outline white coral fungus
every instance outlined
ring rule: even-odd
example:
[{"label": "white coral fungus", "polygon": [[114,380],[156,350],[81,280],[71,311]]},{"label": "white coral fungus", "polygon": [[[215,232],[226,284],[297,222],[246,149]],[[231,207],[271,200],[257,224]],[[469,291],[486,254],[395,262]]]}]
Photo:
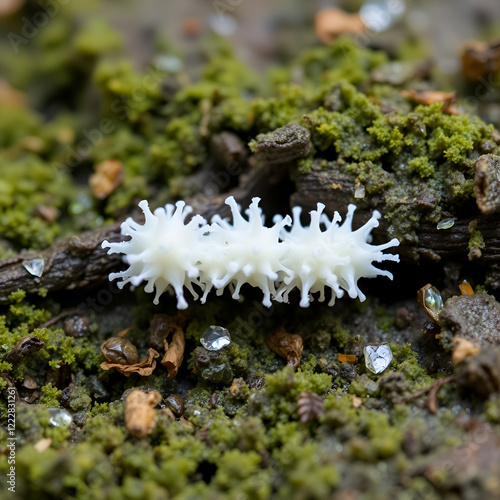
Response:
[{"label": "white coral fungus", "polygon": [[[143,226],[128,218],[121,226],[122,235],[131,236],[129,241],[111,243],[104,241],[102,245],[110,253],[123,253],[125,262],[130,266],[127,270],[109,275],[110,280],[121,278],[120,289],[128,282],[135,286],[146,280],[145,292],[157,292],[153,303],[158,304],[159,296],[167,289],[176,293],[178,309],[188,307],[182,290],[185,286],[196,300],[198,296],[193,285],[203,292],[201,299],[204,303],[208,294],[214,288],[219,296],[228,285],[233,291],[233,298],[238,299],[241,286],[246,283],[261,289],[264,295],[263,304],[269,308],[272,300],[288,303],[290,292],[297,287],[301,292],[300,307],[307,307],[312,299],[312,294],[319,291],[319,301],[325,300],[325,287],[331,290],[330,306],[347,291],[351,298],[366,299],[356,283],[360,277],[386,276],[392,279],[392,273],[377,268],[372,263],[387,260],[399,262],[398,255],[384,254],[383,250],[399,245],[397,238],[377,247],[368,243],[371,230],[378,226],[379,212],[374,211],[372,218],[358,230],[352,232],[352,219],[356,206],[349,205],[345,222],[339,226],[342,217],[336,211],[331,222],[323,212],[325,206],[319,202],[316,210],[311,211],[311,226],[303,227],[300,222],[301,207],[293,207],[293,225],[290,217],[276,217],[273,227],[265,227],[262,211],[258,206],[259,198],[253,198],[245,219],[232,196],[225,200],[232,210],[233,224],[214,215],[210,225],[199,215],[195,215],[186,225],[185,218],[193,211],[181,201],[174,206],[170,204],[151,212],[145,200],[139,204],[145,215],[145,222]],[[292,226],[288,232],[284,226]]]}]

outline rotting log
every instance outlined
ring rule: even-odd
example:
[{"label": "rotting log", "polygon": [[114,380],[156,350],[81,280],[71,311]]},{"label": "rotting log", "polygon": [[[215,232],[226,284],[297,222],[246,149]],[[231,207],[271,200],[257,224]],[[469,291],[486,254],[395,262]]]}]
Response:
[{"label": "rotting log", "polygon": [[[498,213],[482,213],[478,210],[474,216],[456,220],[450,229],[438,229],[436,224],[424,221],[415,229],[417,242],[403,241],[397,251],[406,262],[417,263],[431,260],[437,262],[444,260],[466,261],[470,259],[469,244],[472,229],[480,232],[484,240],[484,245],[476,261],[486,267],[486,284],[494,289],[500,289],[500,217]],[[344,210],[350,202],[358,206],[354,219],[354,227],[359,227],[370,218],[374,209],[385,212],[385,201],[382,195],[372,195],[357,199],[353,198],[356,187],[354,177],[339,169],[314,170],[305,174],[299,174],[296,178],[296,190],[291,199],[292,205],[299,205],[306,211],[315,209],[318,201],[325,204],[325,213],[330,215],[336,210]],[[381,243],[387,240],[388,221],[381,217],[379,229],[374,231],[374,243]],[[415,199],[405,203],[413,203],[416,208],[420,207],[424,212],[433,208],[427,199]],[[494,163],[489,159],[488,180],[492,175],[492,163],[499,164],[496,157]],[[477,160],[478,170],[485,161],[484,156]],[[490,200],[491,187],[485,195]],[[492,179],[487,186],[496,185]]]},{"label": "rotting log", "polygon": [[[120,222],[94,230],[85,232],[58,242],[43,251],[32,251],[20,253],[16,256],[0,262],[0,304],[8,304],[10,294],[15,291],[21,289],[28,293],[37,293],[41,288],[50,291],[69,290],[97,285],[107,280],[109,273],[123,267],[122,256],[118,254],[107,255],[107,251],[100,247],[104,239],[112,242],[122,241],[123,237],[120,232]],[[267,166],[255,169],[241,176],[240,186],[227,193],[212,197],[197,195],[185,201],[194,208],[194,213],[199,213],[208,220],[217,213],[224,217],[231,215],[229,208],[224,202],[227,196],[233,195],[237,201],[243,205],[248,205],[252,197],[258,195],[267,196],[264,190],[273,188],[274,184],[280,182],[287,173],[287,164],[279,168]],[[33,276],[25,268],[23,263],[40,257],[45,263],[43,273],[40,277]],[[144,222],[143,214],[134,214],[133,219],[140,223]]]},{"label": "rotting log", "polygon": [[[8,303],[8,297],[11,292],[22,289],[29,293],[37,293],[42,287],[50,291],[80,288],[97,285],[107,280],[108,274],[123,266],[121,255],[108,255],[101,247],[102,240],[121,241],[120,222],[63,240],[40,252],[25,252],[0,263],[0,304]],[[478,262],[486,266],[486,283],[494,289],[500,289],[500,217],[496,214],[482,214],[478,211],[477,216],[456,220],[451,228],[439,231],[435,224],[423,222],[416,231],[419,243],[403,242],[397,251],[405,261],[415,263],[429,259],[435,261],[451,259],[464,262],[468,258],[471,222],[482,235],[485,244]],[[305,211],[315,209],[318,201],[324,203],[328,214],[353,202],[359,206],[354,219],[356,226],[360,226],[370,218],[374,208],[384,212],[384,198],[371,195],[361,199],[354,199],[355,183],[353,177],[338,171],[322,170],[298,175],[296,179],[296,190],[291,199],[291,205],[301,205]],[[248,205],[252,197],[258,195],[268,199],[276,195],[277,187],[288,174],[289,164],[269,165],[254,169],[240,177],[240,185],[231,191],[214,197],[209,197],[199,194],[185,201],[194,208],[194,213],[199,213],[208,219],[218,212],[223,218],[230,215],[228,206],[224,202],[226,197],[232,195],[244,206]],[[23,266],[23,262],[35,258],[44,258],[45,266],[42,276],[38,278],[30,274]],[[382,217],[379,230],[374,231],[375,243],[387,240],[387,223]],[[143,216],[137,214],[132,217],[139,222],[143,222]],[[416,204],[426,205],[426,200],[415,200]]]}]

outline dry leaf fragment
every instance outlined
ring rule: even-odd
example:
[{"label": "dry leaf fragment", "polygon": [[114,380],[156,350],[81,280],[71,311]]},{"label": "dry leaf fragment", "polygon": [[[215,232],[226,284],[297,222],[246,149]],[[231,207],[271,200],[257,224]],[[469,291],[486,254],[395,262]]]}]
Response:
[{"label": "dry leaf fragment", "polygon": [[303,349],[303,340],[300,335],[287,333],[283,327],[267,336],[266,342],[267,344],[273,352],[286,359],[287,364],[295,368],[299,366]]},{"label": "dry leaf fragment", "polygon": [[323,402],[322,398],[317,394],[309,391],[305,391],[300,394],[297,405],[298,405],[298,412],[301,423],[306,423],[310,421],[318,418],[324,411]]},{"label": "dry leaf fragment", "polygon": [[468,79],[472,81],[479,81],[486,76],[496,73],[500,67],[500,39],[492,42],[487,43],[476,41],[472,41],[466,44],[461,55],[462,71],[463,75]]},{"label": "dry leaf fragment", "polygon": [[333,8],[319,11],[315,19],[315,31],[318,38],[325,44],[329,44],[340,35],[349,33],[354,34],[363,32],[366,28],[358,14],[349,14],[340,9]]},{"label": "dry leaf fragment", "polygon": [[155,314],[151,320],[150,329],[150,346],[160,351],[164,346],[165,340],[179,328],[184,329],[190,318],[188,314],[184,311],[180,311],[174,316],[170,316],[166,314]]},{"label": "dry leaf fragment", "polygon": [[349,354],[345,354],[339,353],[337,356],[338,361],[342,362],[343,363],[350,363],[352,364],[356,363],[357,359],[357,356],[355,355]]},{"label": "dry leaf fragment", "polygon": [[26,388],[29,389],[35,389],[39,386],[38,385],[34,379],[29,376],[25,376],[25,377],[21,385]]},{"label": "dry leaf fragment", "polygon": [[137,438],[142,438],[147,436],[153,432],[156,424],[156,413],[154,408],[162,399],[161,394],[155,391],[148,393],[138,390],[133,390],[127,397],[125,401],[125,425],[130,434]]},{"label": "dry leaf fragment", "polygon": [[123,167],[120,161],[114,160],[106,160],[95,166],[95,173],[90,176],[89,181],[89,185],[95,197],[99,199],[104,199],[116,189],[121,183],[123,179]]},{"label": "dry leaf fragment", "polygon": [[403,90],[399,93],[404,97],[405,97],[419,104],[429,105],[438,102],[443,103],[442,110],[443,113],[456,115],[460,113],[454,105],[456,103],[457,97],[455,92],[433,91],[420,91],[413,89],[408,90]]},{"label": "dry leaf fragment", "polygon": [[474,356],[479,353],[481,349],[479,345],[467,339],[460,337],[454,337],[452,340],[453,347],[452,360],[453,364],[456,365],[462,362],[465,358],[470,356]]},{"label": "dry leaf fragment", "polygon": [[104,362],[100,366],[104,370],[114,369],[128,377],[132,373],[137,373],[142,376],[150,376],[156,367],[156,363],[155,359],[161,355],[155,350],[149,347],[147,357],[141,360],[140,362],[133,364],[108,363]]},{"label": "dry leaf fragment", "polygon": [[38,218],[42,220],[46,225],[49,225],[55,221],[59,217],[60,213],[58,209],[52,206],[49,206],[41,204],[35,207],[33,211],[33,215]]},{"label": "dry leaf fragment", "polygon": [[161,362],[163,366],[167,369],[169,378],[172,378],[176,376],[183,360],[185,345],[185,340],[184,331],[179,326],[175,326],[171,341],[168,345],[168,349],[165,354]]}]

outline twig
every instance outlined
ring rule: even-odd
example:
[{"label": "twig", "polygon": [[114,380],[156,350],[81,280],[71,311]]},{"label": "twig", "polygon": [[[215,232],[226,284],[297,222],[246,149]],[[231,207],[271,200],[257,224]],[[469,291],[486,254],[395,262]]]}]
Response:
[{"label": "twig", "polygon": [[41,324],[36,327],[37,329],[46,328],[56,323],[60,320],[66,317],[70,316],[77,315],[79,311],[78,309],[71,309],[73,310],[66,311],[59,314],[51,318],[45,322]]},{"label": "twig", "polygon": [[419,390],[414,393],[404,397],[400,400],[403,404],[417,398],[427,393],[429,393],[428,397],[425,404],[430,413],[436,414],[437,410],[437,395],[440,388],[444,385],[457,379],[455,374],[450,376],[441,378],[431,385],[426,387]]}]

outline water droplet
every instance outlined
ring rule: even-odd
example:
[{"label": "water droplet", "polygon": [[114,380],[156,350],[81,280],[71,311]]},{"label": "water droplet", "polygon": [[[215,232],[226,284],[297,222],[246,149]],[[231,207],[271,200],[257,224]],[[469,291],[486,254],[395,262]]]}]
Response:
[{"label": "water droplet", "polygon": [[72,421],[72,417],[66,410],[58,408],[48,408],[50,415],[49,423],[55,427],[67,428],[71,425]]},{"label": "water droplet", "polygon": [[402,17],[406,9],[405,3],[401,0],[372,0],[364,3],[359,11],[359,15],[364,25],[369,29],[376,32],[380,32],[385,31],[395,24],[395,22]]},{"label": "water droplet", "polygon": [[237,31],[239,26],[238,22],[234,16],[230,14],[225,13],[222,15],[213,15],[209,17],[208,22],[211,29],[217,34],[223,36],[231,36]]},{"label": "water droplet", "polygon": [[37,259],[28,260],[23,262],[23,266],[28,272],[34,276],[39,277],[41,277],[43,273],[44,269],[44,259],[42,258],[35,258]]},{"label": "water droplet", "polygon": [[456,218],[449,218],[441,220],[437,225],[437,228],[438,230],[443,229],[447,229],[451,228],[454,224],[456,220]]},{"label": "water droplet", "polygon": [[365,362],[367,369],[376,374],[383,372],[389,365],[393,359],[393,355],[389,345],[385,344],[379,345],[369,345],[365,346],[364,350]]},{"label": "water droplet", "polygon": [[443,300],[439,292],[435,287],[431,286],[425,292],[424,296],[425,304],[430,311],[436,314],[440,314],[439,313],[443,307]]},{"label": "water droplet", "polygon": [[230,344],[231,341],[229,331],[223,327],[217,326],[210,326],[204,333],[201,338],[200,341],[203,347],[208,350],[213,351],[217,351]]},{"label": "water droplet", "polygon": [[77,197],[75,201],[70,204],[69,208],[69,212],[73,215],[78,215],[82,214],[92,207],[93,202],[91,197],[85,194],[81,193]]},{"label": "water droplet", "polygon": [[175,56],[167,55],[158,55],[155,60],[155,64],[158,70],[165,72],[172,73],[177,73],[181,71],[182,67],[182,60]]}]

